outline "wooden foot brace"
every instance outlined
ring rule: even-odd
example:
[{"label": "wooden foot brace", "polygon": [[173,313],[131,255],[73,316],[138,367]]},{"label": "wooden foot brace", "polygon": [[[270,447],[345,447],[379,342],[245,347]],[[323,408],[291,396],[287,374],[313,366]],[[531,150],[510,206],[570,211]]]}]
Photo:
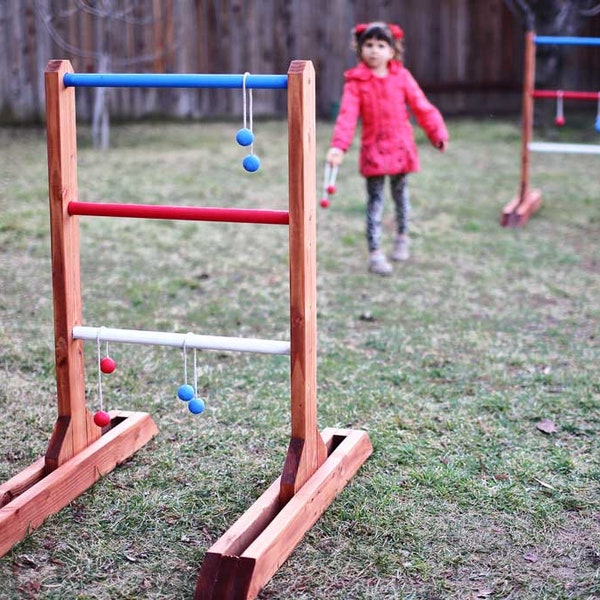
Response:
[{"label": "wooden foot brace", "polygon": [[363,431],[328,428],[323,431],[322,436],[328,450],[327,459],[288,502],[282,506],[280,500],[280,476],[246,512],[207,552],[201,568],[195,594],[196,600],[233,599],[254,599],[305,535],[372,452],[372,447],[367,433]]},{"label": "wooden foot brace", "polygon": [[148,414],[139,412],[121,412],[115,411],[111,413],[111,424],[102,436],[51,472],[46,465],[46,458],[42,457],[23,471],[0,486],[0,557],[7,553],[13,545],[25,538],[32,530],[40,526],[48,516],[55,514],[90,487],[97,481],[133,454],[159,432]]},{"label": "wooden foot brace", "polygon": [[541,191],[537,189],[530,189],[525,192],[523,200],[518,196],[513,199],[510,203],[505,206],[502,213],[500,223],[504,227],[522,227],[533,213],[538,210],[542,202],[542,198]]}]

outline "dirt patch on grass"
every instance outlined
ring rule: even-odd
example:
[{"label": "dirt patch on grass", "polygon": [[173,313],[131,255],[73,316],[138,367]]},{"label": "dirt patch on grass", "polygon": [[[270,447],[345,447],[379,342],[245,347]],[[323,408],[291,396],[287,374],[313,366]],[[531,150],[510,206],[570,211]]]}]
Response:
[{"label": "dirt patch on grass", "polygon": [[[542,536],[534,535],[529,545],[525,539],[515,543],[507,537],[503,529],[495,529],[498,539],[491,549],[486,542],[478,551],[473,553],[455,569],[446,572],[443,585],[450,598],[521,598],[554,597],[595,599],[600,597],[600,513],[585,517],[577,515],[570,516],[566,525],[547,531]],[[532,590],[537,590],[537,595],[532,595]]]}]

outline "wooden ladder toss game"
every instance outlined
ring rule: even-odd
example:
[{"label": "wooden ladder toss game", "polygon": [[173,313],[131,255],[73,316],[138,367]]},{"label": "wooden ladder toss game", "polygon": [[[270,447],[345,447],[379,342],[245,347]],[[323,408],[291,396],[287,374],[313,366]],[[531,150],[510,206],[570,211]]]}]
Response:
[{"label": "wooden ladder toss game", "polygon": [[[316,190],[315,73],[310,61],[293,61],[286,75],[75,74],[68,60],[51,60],[45,72],[46,90],[50,222],[58,415],[45,456],[0,486],[0,557],[51,515],[55,514],[159,433],[149,414],[138,412],[110,411],[111,423],[102,429],[96,426],[85,403],[83,339],[90,339],[90,328],[83,327],[79,248],[79,215],[112,216],[289,225],[291,429],[290,441],[281,475],[206,553],[196,587],[195,598],[254,598],[373,451],[365,431],[327,428],[321,433],[317,429],[316,362]],[[75,106],[75,87],[212,87],[241,88],[243,84],[253,88],[288,89],[289,211],[85,203],[78,200]],[[142,332],[110,330],[114,336],[130,336],[129,342],[148,343]],[[288,353],[281,343],[257,340],[260,350],[266,344],[270,353]],[[240,338],[231,338],[230,349],[254,351],[254,346]],[[153,343],[162,343],[159,331]]]},{"label": "wooden ladder toss game", "polygon": [[[598,101],[598,111],[595,128],[600,132],[600,92],[549,90],[535,89],[536,67],[536,45],[584,46],[600,46],[600,38],[568,36],[537,36],[532,29],[525,32],[524,75],[522,101],[521,170],[519,191],[516,197],[504,207],[500,220],[501,226],[514,227],[523,226],[534,212],[542,205],[542,190],[530,188],[530,152],[548,152],[594,154],[600,154],[600,144],[571,144],[533,141],[534,99],[542,99],[555,98],[559,104],[562,118],[562,99],[589,101]],[[560,122],[557,114],[557,125],[564,124],[564,118]]]}]

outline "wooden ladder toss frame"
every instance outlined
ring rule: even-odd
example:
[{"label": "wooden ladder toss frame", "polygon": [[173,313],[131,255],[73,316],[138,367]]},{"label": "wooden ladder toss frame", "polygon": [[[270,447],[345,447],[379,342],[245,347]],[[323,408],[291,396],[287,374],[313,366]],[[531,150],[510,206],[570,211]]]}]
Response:
[{"label": "wooden ladder toss frame", "polygon": [[[291,409],[291,435],[282,474],[234,525],[207,551],[196,587],[195,598],[254,598],[373,451],[367,434],[363,431],[327,428],[320,434],[317,427],[316,368],[316,203],[315,73],[310,61],[292,61],[287,76],[288,102],[290,323]],[[159,431],[147,413],[111,411],[111,424],[103,430],[96,427],[84,402],[83,341],[73,337],[73,328],[82,324],[79,260],[79,236],[78,215],[69,215],[69,202],[78,202],[74,87],[65,85],[65,75],[74,73],[68,61],[51,61],[46,71],[46,87],[51,237],[58,417],[45,456],[0,487],[0,557],[52,514],[56,513],[147,442]]]},{"label": "wooden ladder toss frame", "polygon": [[[556,97],[552,91],[535,89],[536,71],[536,45],[600,46],[600,38],[569,36],[537,36],[534,29],[528,29],[525,34],[524,53],[524,71],[522,93],[522,103],[520,185],[518,194],[503,208],[500,218],[500,224],[504,227],[523,227],[534,212],[538,210],[542,203],[542,193],[540,189],[530,187],[530,152],[552,152],[594,154],[600,154],[600,144],[569,144],[536,142],[532,141],[534,121],[534,98]],[[582,91],[560,93],[566,98],[581,100],[591,99],[591,93]]]}]

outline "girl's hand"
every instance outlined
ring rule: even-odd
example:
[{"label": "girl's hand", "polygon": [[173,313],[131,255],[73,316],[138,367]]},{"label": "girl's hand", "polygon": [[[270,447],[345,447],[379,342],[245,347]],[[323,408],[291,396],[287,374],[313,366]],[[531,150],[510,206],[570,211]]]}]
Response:
[{"label": "girl's hand", "polygon": [[327,153],[326,158],[326,162],[333,167],[338,167],[342,164],[344,156],[344,152],[338,148],[330,148]]}]

